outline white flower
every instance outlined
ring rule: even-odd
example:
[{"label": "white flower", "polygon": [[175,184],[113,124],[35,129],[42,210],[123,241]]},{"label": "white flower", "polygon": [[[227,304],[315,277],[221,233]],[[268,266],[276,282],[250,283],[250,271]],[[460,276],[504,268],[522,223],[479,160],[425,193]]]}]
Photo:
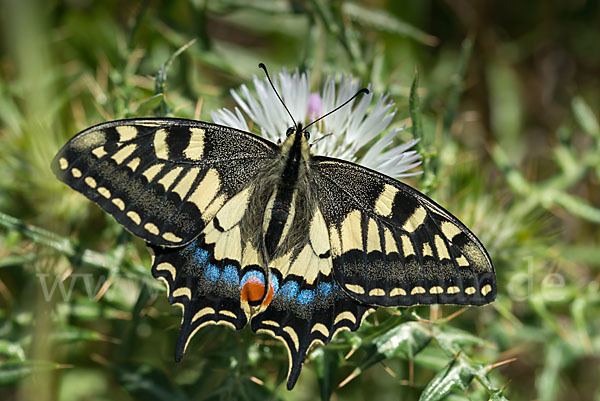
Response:
[{"label": "white flower", "polygon": [[[368,95],[362,95],[357,102],[353,101],[309,128],[313,145],[311,149],[313,153],[343,159],[360,164],[393,177],[404,177],[420,174],[420,172],[406,173],[421,164],[421,155],[412,149],[419,139],[414,139],[399,146],[391,146],[394,138],[404,127],[388,128],[396,111],[388,95],[381,95],[369,113],[374,94],[370,91]],[[225,108],[212,113],[213,122],[242,130],[250,131],[240,107],[260,129],[263,136],[275,142],[283,137],[289,127],[293,126],[293,122],[266,79],[260,79],[254,76],[255,97],[244,84],[237,92],[232,89],[231,93],[239,106],[235,108],[235,113]],[[333,77],[327,77],[321,93],[310,93],[308,74],[296,71],[293,75],[283,70],[274,80],[274,84],[296,122],[306,125],[350,99],[360,89],[360,80],[343,76],[339,85],[335,85]],[[357,153],[369,143],[373,144],[358,158]]]}]

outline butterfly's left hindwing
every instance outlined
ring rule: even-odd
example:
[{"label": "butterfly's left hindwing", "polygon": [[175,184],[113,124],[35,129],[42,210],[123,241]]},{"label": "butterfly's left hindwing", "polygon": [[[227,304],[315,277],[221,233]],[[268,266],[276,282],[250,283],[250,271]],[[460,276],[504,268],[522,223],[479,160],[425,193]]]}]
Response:
[{"label": "butterfly's left hindwing", "polygon": [[175,358],[178,362],[182,357],[189,342],[193,336],[201,327],[212,324],[220,324],[239,330],[245,326],[248,319],[241,306],[240,299],[240,283],[242,279],[241,268],[239,261],[226,259],[217,261],[214,257],[214,245],[207,244],[200,239],[195,239],[183,248],[167,248],[149,245],[153,252],[152,273],[154,277],[164,282],[166,286],[169,302],[182,308],[182,322],[176,348]]},{"label": "butterfly's left hindwing", "polygon": [[411,188],[389,177],[349,162],[325,157],[315,157],[312,166],[314,186],[318,189],[320,206],[328,227],[335,278],[341,287],[354,298],[370,305],[387,306],[440,303],[453,304],[484,305],[494,300],[496,293],[495,272],[489,256],[477,238],[457,219],[430,199]]}]

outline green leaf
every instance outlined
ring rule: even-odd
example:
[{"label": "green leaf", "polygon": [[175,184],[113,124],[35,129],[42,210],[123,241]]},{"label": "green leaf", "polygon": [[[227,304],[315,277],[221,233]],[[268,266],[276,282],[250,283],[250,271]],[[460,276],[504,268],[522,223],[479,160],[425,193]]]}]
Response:
[{"label": "green leaf", "polygon": [[151,112],[160,106],[161,102],[165,101],[164,100],[164,93],[159,93],[145,100],[139,105],[135,111],[135,114],[139,115],[143,115],[147,114]]},{"label": "green leaf", "polygon": [[584,132],[593,137],[600,138],[600,126],[597,119],[592,110],[582,97],[577,96],[572,99],[571,105],[574,115],[575,119]]},{"label": "green leaf", "polygon": [[356,3],[345,2],[342,6],[342,10],[349,18],[358,23],[375,29],[409,37],[419,42],[429,46],[436,46],[440,40],[434,36],[429,34],[381,9],[369,8],[360,5]]},{"label": "green leaf", "polygon": [[437,342],[447,355],[456,355],[461,352],[463,345],[482,345],[486,342],[484,340],[468,332],[450,326],[446,325],[441,327],[435,326],[433,328],[433,332]]},{"label": "green leaf", "polygon": [[371,343],[373,346],[370,354],[361,365],[361,369],[363,370],[381,361],[395,356],[399,354],[408,359],[413,359],[415,355],[428,345],[432,338],[431,334],[422,322],[405,322],[387,331],[383,334],[375,338]]},{"label": "green leaf", "polygon": [[418,138],[422,140],[423,136],[420,103],[420,99],[418,94],[419,74],[417,70],[411,86],[409,98],[409,111],[412,125],[413,133],[414,138]]},{"label": "green leaf", "polygon": [[339,351],[326,347],[322,347],[318,352],[316,360],[317,374],[321,399],[325,401],[329,400],[335,388],[336,378],[336,374],[340,364],[342,361]]},{"label": "green leaf", "polygon": [[451,126],[454,121],[460,105],[460,100],[463,90],[465,76],[467,71],[467,67],[472,53],[474,40],[468,36],[467,38],[463,40],[458,62],[455,67],[455,71],[450,78],[449,92],[450,91],[447,101],[446,112],[443,123],[444,132],[448,135]]},{"label": "green leaf", "polygon": [[152,400],[161,401],[187,401],[188,397],[181,389],[173,385],[170,379],[165,375],[163,371],[146,364],[141,364],[137,365],[131,364],[119,365],[115,368],[119,382],[125,390],[129,392],[134,399]]},{"label": "green leaf", "polygon": [[451,392],[456,389],[460,389],[466,392],[469,385],[478,372],[469,364],[465,362],[462,358],[456,358],[450,362],[446,368],[438,373],[429,383],[421,395],[418,401],[436,401],[441,400]]},{"label": "green leaf", "polygon": [[11,359],[18,359],[21,361],[25,361],[25,355],[23,347],[20,344],[0,339],[0,354],[6,355]]},{"label": "green leaf", "polygon": [[595,223],[600,223],[600,209],[592,206],[584,200],[576,196],[568,194],[564,192],[552,191],[552,196],[555,202],[574,215]]},{"label": "green leaf", "polygon": [[57,363],[46,361],[12,361],[8,361],[0,362],[0,385],[10,384],[22,379],[34,373],[59,369],[65,367]]},{"label": "green leaf", "polygon": [[[164,94],[167,80],[167,74],[170,67],[173,61],[181,54],[197,41],[193,39],[186,43],[174,52],[162,65],[155,77],[155,96],[162,95]],[[157,116],[164,116],[170,114],[170,110],[163,96],[159,102],[159,106],[154,109]]]}]

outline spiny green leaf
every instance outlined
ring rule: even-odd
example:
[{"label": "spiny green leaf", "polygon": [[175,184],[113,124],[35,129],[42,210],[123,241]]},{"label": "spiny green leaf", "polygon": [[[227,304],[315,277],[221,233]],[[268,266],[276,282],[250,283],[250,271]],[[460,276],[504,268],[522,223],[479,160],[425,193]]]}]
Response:
[{"label": "spiny green leaf", "polygon": [[406,358],[411,359],[430,343],[432,336],[430,331],[420,322],[405,322],[389,330],[372,340],[371,344],[374,346],[369,353],[369,355],[361,365],[361,369],[363,370],[372,365],[385,359],[390,358],[399,354]]},{"label": "spiny green leaf", "polygon": [[478,372],[469,364],[461,358],[456,358],[450,362],[446,368],[438,373],[429,383],[421,395],[418,401],[436,401],[441,400],[451,392],[456,389],[460,389],[466,392],[469,385]]}]

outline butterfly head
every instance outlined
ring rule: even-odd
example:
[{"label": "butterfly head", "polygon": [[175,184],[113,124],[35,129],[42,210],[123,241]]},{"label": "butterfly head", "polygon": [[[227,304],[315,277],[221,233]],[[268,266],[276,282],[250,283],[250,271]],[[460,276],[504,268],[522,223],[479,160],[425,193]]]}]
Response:
[{"label": "butterfly head", "polygon": [[305,129],[301,123],[297,123],[296,125],[287,129],[286,134],[286,138],[282,144],[282,153],[285,155],[297,155],[294,157],[298,160],[301,158],[306,160],[310,158],[310,146],[309,141],[310,137],[310,133]]},{"label": "butterfly head", "polygon": [[310,140],[310,132],[308,131],[304,128],[303,127],[301,123],[297,123],[296,125],[288,128],[286,132],[286,138],[288,138],[294,134],[302,134],[307,141]]}]

